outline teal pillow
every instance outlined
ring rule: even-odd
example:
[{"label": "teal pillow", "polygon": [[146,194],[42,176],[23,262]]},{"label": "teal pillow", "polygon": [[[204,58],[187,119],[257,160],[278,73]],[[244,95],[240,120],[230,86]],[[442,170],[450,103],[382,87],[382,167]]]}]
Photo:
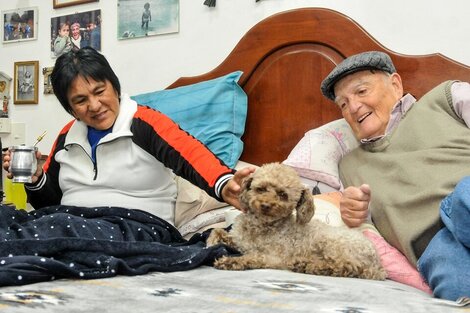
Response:
[{"label": "teal pillow", "polygon": [[234,168],[243,150],[243,144],[241,137],[244,131],[247,112],[247,96],[241,87],[237,83],[243,72],[237,71],[218,78],[186,86],[136,95],[131,97],[139,104],[148,106],[160,111],[170,117],[184,129],[203,143],[228,166]]}]

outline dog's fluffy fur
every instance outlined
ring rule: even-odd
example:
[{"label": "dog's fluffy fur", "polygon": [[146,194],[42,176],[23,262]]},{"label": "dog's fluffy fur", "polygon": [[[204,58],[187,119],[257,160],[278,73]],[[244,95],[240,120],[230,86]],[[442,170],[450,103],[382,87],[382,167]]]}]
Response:
[{"label": "dog's fluffy fur", "polygon": [[358,231],[344,227],[334,227],[312,218],[315,210],[312,194],[301,182],[296,172],[290,167],[277,163],[270,163],[261,167],[243,182],[240,200],[244,213],[237,216],[229,233],[222,229],[213,229],[207,241],[208,245],[223,243],[241,251],[241,256],[224,256],[215,261],[214,266],[219,269],[238,270],[261,268],[286,269],[298,272],[321,275],[384,280],[386,273],[372,244]]}]

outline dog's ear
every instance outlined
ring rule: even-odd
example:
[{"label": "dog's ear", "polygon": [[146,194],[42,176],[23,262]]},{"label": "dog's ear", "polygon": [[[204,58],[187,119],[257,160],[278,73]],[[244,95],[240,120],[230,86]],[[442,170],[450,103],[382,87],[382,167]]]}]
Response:
[{"label": "dog's ear", "polygon": [[246,178],[242,181],[242,190],[250,190],[251,188],[251,184],[253,180],[253,176],[252,178],[251,176]]},{"label": "dog's ear", "polygon": [[240,209],[243,212],[247,212],[248,210],[248,203],[247,192],[250,191],[253,178],[251,177],[247,177],[242,181],[240,193],[239,195]]},{"label": "dog's ear", "polygon": [[314,214],[315,209],[313,196],[311,194],[308,189],[303,189],[299,200],[296,207],[297,212],[296,215],[296,219],[297,223],[301,224],[305,224],[309,222],[313,216]]}]

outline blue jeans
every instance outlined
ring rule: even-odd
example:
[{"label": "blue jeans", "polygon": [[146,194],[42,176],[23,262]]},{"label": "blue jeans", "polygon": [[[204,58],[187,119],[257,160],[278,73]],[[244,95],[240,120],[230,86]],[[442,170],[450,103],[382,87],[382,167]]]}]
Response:
[{"label": "blue jeans", "polygon": [[451,300],[455,300],[462,296],[470,297],[470,176],[462,179],[457,185],[454,191],[450,194],[441,202],[440,211],[441,220],[445,225],[433,238],[418,261],[418,269],[426,280],[436,297]]}]

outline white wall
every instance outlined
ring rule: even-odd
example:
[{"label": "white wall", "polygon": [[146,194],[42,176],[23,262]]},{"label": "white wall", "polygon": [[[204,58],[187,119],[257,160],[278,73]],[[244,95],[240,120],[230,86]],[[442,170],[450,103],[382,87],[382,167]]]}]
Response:
[{"label": "white wall", "polygon": [[[364,27],[374,37],[389,49],[404,54],[425,54],[438,52],[470,66],[470,24],[467,19],[470,8],[469,0],[456,0],[445,2],[439,0],[417,1],[399,0],[391,1],[369,0],[260,0],[217,0],[217,5],[214,9],[203,5],[204,0],[180,0],[180,33],[117,41],[117,0],[102,0],[98,2],[53,10],[51,0],[0,0],[0,10],[10,10],[15,8],[38,7],[39,11],[38,40],[16,43],[0,44],[0,70],[13,77],[13,65],[15,61],[26,61],[39,60],[40,68],[53,66],[54,62],[49,51],[51,17],[98,9],[102,9],[102,50],[114,68],[121,81],[123,91],[133,94],[165,88],[179,77],[197,75],[209,71],[219,64],[229,53],[241,37],[257,22],[277,12],[302,7],[325,7],[339,11],[349,16]],[[37,136],[47,129],[48,134],[39,147],[43,153],[48,153],[59,130],[70,119],[53,95],[42,95],[42,75],[40,75],[39,105],[15,105],[10,101],[10,117],[14,123],[26,123],[26,144],[33,144]],[[8,145],[12,135],[1,134],[4,146]]]}]

